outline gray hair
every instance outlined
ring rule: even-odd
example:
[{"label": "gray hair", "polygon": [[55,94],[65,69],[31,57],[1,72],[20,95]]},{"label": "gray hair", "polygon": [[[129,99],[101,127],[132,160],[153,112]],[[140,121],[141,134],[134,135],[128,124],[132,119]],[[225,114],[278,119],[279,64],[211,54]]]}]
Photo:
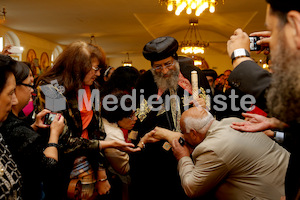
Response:
[{"label": "gray hair", "polygon": [[184,119],[185,127],[185,132],[188,133],[193,129],[200,133],[203,133],[204,131],[210,123],[211,122],[215,119],[214,118],[209,112],[205,110],[207,113],[208,114],[204,117],[203,118],[187,117]]}]

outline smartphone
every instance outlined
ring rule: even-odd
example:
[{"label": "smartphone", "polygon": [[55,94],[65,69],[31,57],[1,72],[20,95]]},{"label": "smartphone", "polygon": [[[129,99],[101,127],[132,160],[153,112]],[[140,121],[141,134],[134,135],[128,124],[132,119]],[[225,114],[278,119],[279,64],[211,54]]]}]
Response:
[{"label": "smartphone", "polygon": [[260,37],[256,36],[249,36],[250,42],[250,51],[258,51],[262,48],[261,47],[260,45],[257,45],[257,41],[260,40]]},{"label": "smartphone", "polygon": [[185,145],[185,141],[184,138],[180,137],[178,141],[182,147],[183,146]]},{"label": "smartphone", "polygon": [[54,119],[57,114],[58,113],[47,113],[45,116],[44,120],[44,124],[47,125],[51,125],[51,123],[52,123]]}]

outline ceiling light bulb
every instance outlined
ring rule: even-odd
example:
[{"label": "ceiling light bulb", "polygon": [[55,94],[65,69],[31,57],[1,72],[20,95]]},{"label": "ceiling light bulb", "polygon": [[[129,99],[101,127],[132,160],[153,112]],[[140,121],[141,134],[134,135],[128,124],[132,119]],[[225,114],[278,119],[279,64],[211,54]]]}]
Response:
[{"label": "ceiling light bulb", "polygon": [[198,8],[195,13],[196,16],[200,16],[201,12],[202,13],[200,8]]},{"label": "ceiling light bulb", "polygon": [[184,0],[179,7],[181,7],[182,11],[187,5],[187,4]]},{"label": "ceiling light bulb", "polygon": [[192,10],[189,6],[186,11],[187,14],[191,14],[192,12]]},{"label": "ceiling light bulb", "polygon": [[215,11],[215,6],[213,5],[211,5],[209,9],[210,13],[214,13]]},{"label": "ceiling light bulb", "polygon": [[196,60],[194,61],[194,65],[199,66],[197,65],[202,65],[202,61]]},{"label": "ceiling light bulb", "polygon": [[194,1],[191,5],[192,10],[193,9],[196,9],[196,3]]},{"label": "ceiling light bulb", "polygon": [[175,12],[175,15],[179,16],[181,12],[178,7]]},{"label": "ceiling light bulb", "polygon": [[171,3],[167,5],[169,6],[167,7],[168,11],[172,11],[173,9],[173,4]]},{"label": "ceiling light bulb", "polygon": [[205,9],[209,7],[209,6],[208,2],[204,2],[203,5],[203,6]]}]

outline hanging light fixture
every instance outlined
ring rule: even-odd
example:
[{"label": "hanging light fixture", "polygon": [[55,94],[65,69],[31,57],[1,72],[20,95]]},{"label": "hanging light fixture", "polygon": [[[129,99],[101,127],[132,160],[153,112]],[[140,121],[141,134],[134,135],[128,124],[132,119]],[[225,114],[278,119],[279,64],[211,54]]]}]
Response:
[{"label": "hanging light fixture", "polygon": [[194,61],[194,66],[195,66],[201,69],[201,70],[205,69],[209,69],[209,66],[207,62],[204,57],[203,57],[196,55],[192,55],[194,56],[190,56]]},{"label": "hanging light fixture", "polygon": [[91,35],[90,40],[90,42],[88,43],[92,44],[97,45],[95,36],[93,35]]},{"label": "hanging light fixture", "polygon": [[6,19],[6,13],[7,13],[5,8],[4,7],[0,15],[1,18],[0,19],[1,22],[4,22]]},{"label": "hanging light fixture", "polygon": [[268,70],[270,70],[270,66],[269,63],[270,59],[268,55],[267,55],[264,61],[262,59],[258,62],[260,62],[261,65],[262,63],[262,68]]},{"label": "hanging light fixture", "polygon": [[123,62],[122,60],[122,63],[124,67],[126,66],[130,66],[131,67],[132,66],[132,62],[129,58],[129,53],[127,53],[127,60],[126,58]]},{"label": "hanging light fixture", "polygon": [[183,41],[180,42],[181,52],[185,54],[200,54],[198,53],[204,54],[204,49],[209,46],[209,43],[207,42],[202,41],[202,39],[198,29],[198,19],[193,19],[189,20],[189,22],[190,25],[186,34]]},{"label": "hanging light fixture", "polygon": [[[167,5],[167,9],[168,11],[172,11],[175,10],[175,14],[178,16],[185,8],[187,14],[191,14],[193,9],[194,11],[195,9],[195,14],[196,16],[200,16],[200,14],[208,8],[211,13],[214,13],[215,11],[215,7],[218,3],[219,0],[160,0],[160,3],[164,3]],[[224,0],[222,0],[222,1],[224,5]]]}]

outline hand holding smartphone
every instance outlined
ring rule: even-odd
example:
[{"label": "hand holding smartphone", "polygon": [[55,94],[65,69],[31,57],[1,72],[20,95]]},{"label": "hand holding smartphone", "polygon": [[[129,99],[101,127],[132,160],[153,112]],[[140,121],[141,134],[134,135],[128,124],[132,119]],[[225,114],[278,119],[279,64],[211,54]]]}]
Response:
[{"label": "hand holding smartphone", "polygon": [[44,120],[44,124],[47,125],[51,125],[51,124],[53,121],[55,117],[58,113],[47,113],[45,116]]},{"label": "hand holding smartphone", "polygon": [[261,46],[259,45],[257,45],[257,40],[258,42],[261,38],[257,36],[249,36],[250,42],[250,51],[257,51],[261,50]]}]

